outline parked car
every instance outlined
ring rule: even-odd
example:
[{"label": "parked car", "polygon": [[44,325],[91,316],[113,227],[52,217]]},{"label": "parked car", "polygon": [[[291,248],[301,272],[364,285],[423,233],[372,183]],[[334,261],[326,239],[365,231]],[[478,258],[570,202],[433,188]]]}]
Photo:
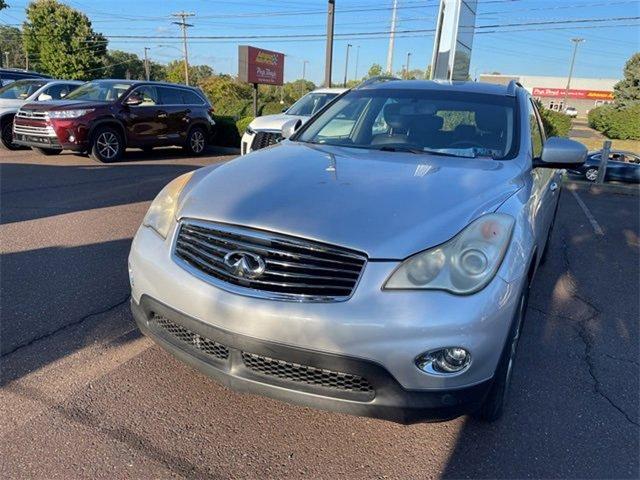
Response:
[{"label": "parked car", "polygon": [[118,160],[126,148],[134,147],[149,151],[154,147],[174,145],[182,146],[189,155],[198,155],[203,153],[214,128],[213,109],[200,90],[186,86],[166,83],[122,80],[99,80],[86,83],[60,101],[41,103],[28,103],[21,107],[14,120],[14,144],[28,146],[45,155],[54,155],[66,150],[89,153],[93,158],[102,162],[112,162]]},{"label": "parked car", "polygon": [[12,69],[0,68],[0,87],[7,85],[15,81],[20,80],[32,78],[41,78],[50,79],[50,76],[31,71],[24,70],[20,69]]},{"label": "parked car", "polygon": [[572,118],[574,118],[578,116],[578,112],[576,108],[570,106],[565,109],[564,113],[568,116]]},{"label": "parked car", "polygon": [[18,109],[23,105],[31,102],[57,100],[61,99],[84,83],[79,81],[65,80],[26,79],[17,81],[0,88],[0,146],[10,150],[14,150],[20,147],[13,143],[13,119]]},{"label": "parked car", "polygon": [[[640,155],[631,152],[618,150],[611,150],[607,164],[605,180],[613,180],[623,182],[636,183],[640,183]],[[588,153],[588,155],[584,165],[568,170],[570,174],[577,175],[584,178],[589,181],[593,182],[597,180],[602,156],[602,150]]]},{"label": "parked car", "polygon": [[293,119],[299,120],[300,126],[329,102],[342,93],[347,90],[343,88],[321,88],[308,93],[287,109],[280,114],[268,115],[255,118],[249,125],[243,135],[241,141],[241,155],[275,144],[281,139],[281,129],[284,123]]},{"label": "parked car", "polygon": [[[409,423],[424,420],[445,420],[471,411],[483,420],[495,420],[502,412],[526,310],[530,284],[547,247],[560,192],[560,169],[583,164],[587,153],[585,146],[565,138],[546,138],[539,113],[529,94],[514,82],[507,86],[478,83],[407,81],[375,82],[349,91],[296,131],[292,121],[283,126],[284,141],[217,168],[208,167],[180,176],[168,184],[153,201],[133,241],[129,259],[133,314],[141,330],[170,352],[232,388],[309,406]],[[353,127],[344,134],[345,121]]]}]

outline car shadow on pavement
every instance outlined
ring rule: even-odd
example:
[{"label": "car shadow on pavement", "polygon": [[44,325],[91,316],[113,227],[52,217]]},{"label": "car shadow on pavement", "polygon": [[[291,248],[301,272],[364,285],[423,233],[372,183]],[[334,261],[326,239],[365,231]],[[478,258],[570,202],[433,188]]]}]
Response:
[{"label": "car shadow on pavement", "polygon": [[[466,419],[442,476],[446,478],[638,478],[638,392],[637,309],[632,300],[618,311],[609,304],[616,298],[607,291],[614,288],[618,267],[608,268],[612,260],[601,254],[605,245],[602,240],[580,228],[581,214],[570,195],[564,195],[550,246],[546,263],[541,266],[533,283],[528,312],[522,334],[506,411],[502,419],[492,424],[483,424],[471,418]],[[588,252],[595,252],[595,257],[585,262]],[[618,248],[631,248],[622,244]]]}]

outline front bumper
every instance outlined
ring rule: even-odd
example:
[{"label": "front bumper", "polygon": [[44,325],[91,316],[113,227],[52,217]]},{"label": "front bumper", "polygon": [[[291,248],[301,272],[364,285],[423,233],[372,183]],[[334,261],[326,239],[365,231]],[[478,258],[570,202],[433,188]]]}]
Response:
[{"label": "front bumper", "polygon": [[[258,394],[300,405],[340,412],[383,419],[406,424],[422,421],[444,421],[478,409],[491,384],[491,380],[466,388],[432,391],[414,391],[403,388],[384,367],[373,362],[341,355],[335,355],[261,340],[227,331],[199,321],[175,310],[147,296],[143,296],[138,304],[132,299],[131,306],[134,317],[140,329],[166,350],[230,388],[238,391]],[[253,359],[270,362],[270,368],[261,368]],[[162,327],[157,318],[170,322],[171,328]],[[368,388],[361,388],[364,382]]]}]

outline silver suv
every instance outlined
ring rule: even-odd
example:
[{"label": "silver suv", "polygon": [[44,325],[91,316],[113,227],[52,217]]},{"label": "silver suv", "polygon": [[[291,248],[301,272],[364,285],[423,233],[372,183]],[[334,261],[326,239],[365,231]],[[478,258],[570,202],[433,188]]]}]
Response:
[{"label": "silver suv", "polygon": [[504,86],[475,83],[439,83],[424,81],[392,81],[367,84],[340,96],[293,134],[294,124],[283,126],[283,142],[218,167],[207,167],[181,176],[169,183],[155,199],[133,241],[129,262],[133,312],[140,329],[168,351],[232,388],[309,406],[408,423],[427,420],[446,420],[469,412],[485,420],[496,420],[502,411],[527,304],[529,287],[545,250],[560,193],[560,169],[584,163],[587,150],[583,145],[563,138],[546,138],[539,115],[528,93],[516,83]]}]

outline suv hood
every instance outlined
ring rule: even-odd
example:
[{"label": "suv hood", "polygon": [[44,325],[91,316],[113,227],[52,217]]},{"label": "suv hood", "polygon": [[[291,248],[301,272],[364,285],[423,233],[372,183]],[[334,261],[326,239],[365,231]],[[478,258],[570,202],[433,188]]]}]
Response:
[{"label": "suv hood", "polygon": [[522,186],[521,170],[517,162],[458,158],[396,152],[383,152],[361,149],[313,145],[286,141],[273,147],[257,151],[216,168],[198,179],[185,191],[179,207],[179,217],[207,220],[283,233],[359,250],[374,259],[402,259],[448,240],[481,214],[494,211]]},{"label": "suv hood", "polygon": [[78,109],[101,108],[105,106],[109,106],[111,102],[90,102],[78,100],[52,100],[50,101],[44,101],[29,103],[22,107],[23,110],[38,111],[64,110],[71,109]]},{"label": "suv hood", "polygon": [[250,124],[251,129],[263,131],[266,130],[281,130],[282,125],[287,121],[293,119],[300,119],[304,123],[311,117],[304,116],[290,115],[283,113],[281,114],[277,114],[264,116],[255,118]]}]

